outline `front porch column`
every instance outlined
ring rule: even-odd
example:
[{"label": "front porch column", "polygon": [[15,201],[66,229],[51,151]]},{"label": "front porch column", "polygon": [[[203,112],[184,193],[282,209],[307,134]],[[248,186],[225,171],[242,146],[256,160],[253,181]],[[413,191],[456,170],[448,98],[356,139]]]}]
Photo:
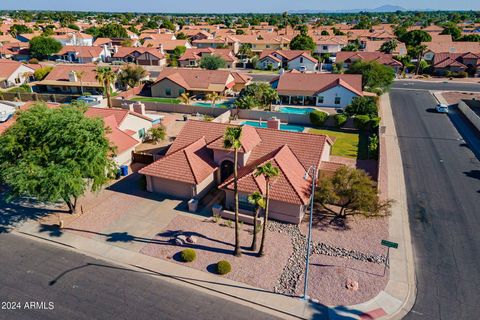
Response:
[{"label": "front porch column", "polygon": [[289,99],[289,103],[287,104],[291,105],[291,96],[287,96],[289,97],[288,101]]}]

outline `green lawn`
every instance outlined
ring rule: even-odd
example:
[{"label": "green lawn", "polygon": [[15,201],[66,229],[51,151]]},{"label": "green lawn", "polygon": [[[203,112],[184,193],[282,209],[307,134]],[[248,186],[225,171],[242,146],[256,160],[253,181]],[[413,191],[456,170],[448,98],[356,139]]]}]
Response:
[{"label": "green lawn", "polygon": [[175,98],[167,98],[151,97],[147,97],[137,96],[129,100],[144,102],[154,102],[168,104],[179,104],[180,102],[180,100]]},{"label": "green lawn", "polygon": [[[357,158],[359,155],[359,134],[355,132],[354,133],[334,130],[322,129],[310,129],[309,133],[329,135],[332,139],[335,138],[335,140],[332,151],[332,155],[354,158]],[[358,158],[363,158],[363,152],[360,152],[362,157]]]}]

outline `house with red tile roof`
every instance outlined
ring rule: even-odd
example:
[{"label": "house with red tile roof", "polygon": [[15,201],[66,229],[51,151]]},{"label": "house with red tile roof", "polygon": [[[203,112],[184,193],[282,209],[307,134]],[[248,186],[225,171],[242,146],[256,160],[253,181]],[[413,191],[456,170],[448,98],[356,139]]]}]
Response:
[{"label": "house with red tile roof", "polygon": [[188,40],[162,40],[146,39],[143,44],[142,47],[159,49],[164,52],[169,53],[173,53],[176,47],[181,46],[183,46],[188,49],[188,48],[192,48],[192,46]]},{"label": "house with red tile roof", "polygon": [[[263,177],[255,177],[254,173],[257,166],[270,162],[279,169],[280,174],[271,185],[270,194],[270,217],[277,220],[297,224],[302,220],[309,200],[311,179],[304,179],[305,173],[312,164],[319,167],[324,163],[330,163],[330,153],[333,142],[326,136],[247,126],[243,126],[241,137],[242,146],[239,150],[239,176],[238,185],[241,214],[253,215],[253,207],[247,202],[248,195],[255,191],[265,193],[265,181]],[[165,156],[140,170],[146,177],[148,191],[184,199],[200,199],[216,186],[225,192],[225,209],[230,210],[234,207],[233,192],[233,150],[223,148],[223,136],[226,128],[233,125],[211,122],[206,122],[190,120],[183,128],[167,152]]]},{"label": "house with red tile roof", "polygon": [[266,69],[271,68],[275,69],[284,68],[288,68],[289,70],[310,71],[316,71],[318,63],[317,59],[313,58],[308,51],[302,50],[264,50],[259,57],[256,67],[260,69]]},{"label": "house with red tile roof", "polygon": [[291,105],[305,105],[326,107],[343,108],[350,104],[354,97],[363,96],[366,94],[362,89],[362,76],[355,74],[336,74],[314,73],[285,72],[271,82],[272,87],[277,90],[282,104]]},{"label": "house with red tile roof", "polygon": [[225,49],[203,48],[191,48],[186,50],[178,60],[180,67],[198,67],[202,57],[210,55],[214,55],[219,57],[223,59],[226,63],[226,68],[235,68],[238,60],[237,58],[231,49]]},{"label": "house with red tile roof", "polygon": [[0,88],[7,88],[20,85],[28,82],[31,77],[35,71],[35,69],[32,65],[28,65],[17,61],[2,59],[0,59]]},{"label": "house with red tile roof", "polygon": [[[380,52],[381,46],[386,42],[384,41],[380,41],[368,40],[364,42],[362,51],[367,52]],[[395,56],[400,55],[406,55],[408,52],[405,44],[401,42],[397,42],[397,47],[393,50],[392,54]]]},{"label": "house with red tile roof", "polygon": [[439,53],[435,54],[432,66],[434,74],[439,75],[445,75],[449,72],[468,72],[472,76],[480,76],[480,51],[476,53],[469,52],[465,53]]},{"label": "house with red tile roof", "polygon": [[432,61],[436,53],[466,53],[471,52],[476,53],[480,52],[480,42],[466,42],[462,41],[446,42],[439,41],[435,42],[423,42],[420,44],[427,46],[427,49],[424,55],[424,60]]},{"label": "house with red tile roof", "polygon": [[213,70],[182,68],[165,68],[159,75],[156,82],[151,87],[151,95],[155,97],[168,97],[175,98],[186,92],[190,93],[190,96],[202,95],[214,92],[224,95],[231,91],[237,90],[248,83],[250,79],[230,71],[224,70]]},{"label": "house with red tile roof", "polygon": [[103,119],[105,126],[109,128],[107,132],[107,137],[115,149],[113,158],[117,165],[130,164],[132,159],[132,152],[143,140],[147,131],[152,127],[152,120],[144,114],[145,109],[140,106],[139,112],[134,111],[134,106],[132,105],[131,110],[125,109],[89,107],[85,113],[87,117]]},{"label": "house with red tile roof", "polygon": [[338,52],[336,58],[336,63],[343,63],[344,68],[348,69],[350,65],[354,62],[359,60],[367,62],[374,61],[387,66],[391,67],[396,71],[394,72],[398,73],[404,65],[402,63],[394,59],[392,54],[388,54],[381,52],[364,52],[358,51],[354,52],[346,51]]},{"label": "house with red tile roof", "polygon": [[339,52],[340,52],[342,48],[348,45],[348,36],[320,36],[313,39],[315,40],[316,46],[315,53],[320,54],[324,54],[328,53],[334,56]]},{"label": "house with red tile roof", "polygon": [[165,66],[167,62],[166,61],[166,57],[162,50],[157,48],[135,47],[122,47],[114,46],[114,53],[111,59],[113,61],[122,61],[128,63],[135,63],[140,65],[161,66]]},{"label": "house with red tile roof", "polygon": [[105,46],[64,46],[55,56],[61,59],[69,61],[69,62],[86,64],[87,63],[106,62],[109,58],[111,54],[110,53]]}]

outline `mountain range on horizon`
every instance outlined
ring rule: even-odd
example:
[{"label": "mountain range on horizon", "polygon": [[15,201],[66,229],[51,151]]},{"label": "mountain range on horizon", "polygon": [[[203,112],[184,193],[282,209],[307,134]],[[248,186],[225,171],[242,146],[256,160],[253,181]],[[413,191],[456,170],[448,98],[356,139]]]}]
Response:
[{"label": "mountain range on horizon", "polygon": [[313,9],[297,10],[291,10],[287,12],[295,14],[304,14],[327,13],[351,13],[368,12],[385,13],[401,11],[431,11],[434,9],[407,9],[403,7],[394,5],[385,5],[375,8],[363,8],[351,9],[329,10],[322,10],[318,9],[318,10]]}]

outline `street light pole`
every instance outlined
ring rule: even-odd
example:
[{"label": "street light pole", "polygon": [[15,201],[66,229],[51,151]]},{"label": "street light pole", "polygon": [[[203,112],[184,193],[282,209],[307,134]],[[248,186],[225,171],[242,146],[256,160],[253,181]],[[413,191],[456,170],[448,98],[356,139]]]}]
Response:
[{"label": "street light pole", "polygon": [[315,192],[315,185],[318,173],[317,168],[314,164],[306,171],[305,178],[307,178],[309,173],[311,169],[313,169],[312,182],[312,186],[310,204],[310,210],[309,223],[307,243],[306,265],[304,281],[304,288],[303,299],[308,300],[309,298],[307,293],[308,291],[308,283],[309,265],[309,261],[311,249],[311,236],[313,217],[314,194]]}]

